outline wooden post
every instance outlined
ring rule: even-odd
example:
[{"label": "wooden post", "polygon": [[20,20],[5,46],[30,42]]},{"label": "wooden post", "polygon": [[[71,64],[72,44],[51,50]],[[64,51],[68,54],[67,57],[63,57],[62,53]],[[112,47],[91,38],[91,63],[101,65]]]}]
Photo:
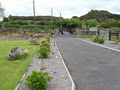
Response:
[{"label": "wooden post", "polygon": [[109,40],[111,40],[111,29],[109,32]]},{"label": "wooden post", "polygon": [[117,31],[117,39],[119,39],[119,33]]},{"label": "wooden post", "polygon": [[51,8],[51,28],[53,31],[53,8]]},{"label": "wooden post", "polygon": [[34,19],[35,31],[36,29],[36,25],[35,20],[36,22],[35,10],[35,1],[33,0],[33,9]]},{"label": "wooden post", "polygon": [[61,22],[61,12],[60,15],[60,31],[62,27]]}]

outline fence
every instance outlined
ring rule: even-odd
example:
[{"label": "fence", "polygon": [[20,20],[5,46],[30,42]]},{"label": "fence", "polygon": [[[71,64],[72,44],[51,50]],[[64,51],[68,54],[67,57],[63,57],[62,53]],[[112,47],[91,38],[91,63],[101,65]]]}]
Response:
[{"label": "fence", "polygon": [[89,35],[87,34],[93,35],[97,34],[102,38],[106,40],[112,40],[115,39],[113,40],[120,39],[120,32],[111,32],[111,30],[99,29],[101,30],[95,31],[89,31],[89,32],[86,30],[76,29],[76,34],[83,35]]},{"label": "fence", "polygon": [[77,28],[76,30],[76,34],[83,35],[89,35],[87,34],[93,35],[97,34],[97,31],[92,31],[82,30]]}]

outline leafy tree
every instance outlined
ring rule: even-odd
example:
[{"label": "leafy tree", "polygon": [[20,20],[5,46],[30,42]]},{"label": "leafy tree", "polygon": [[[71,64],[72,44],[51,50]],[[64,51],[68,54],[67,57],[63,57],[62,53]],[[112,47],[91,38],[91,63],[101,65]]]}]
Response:
[{"label": "leafy tree", "polygon": [[70,19],[78,19],[80,17],[76,16],[74,16]]},{"label": "leafy tree", "polygon": [[6,17],[4,17],[3,20],[3,22],[9,22],[9,19]]},{"label": "leafy tree", "polygon": [[88,25],[91,27],[96,27],[98,25],[98,21],[95,19],[90,19],[85,22],[87,26]]},{"label": "leafy tree", "polygon": [[0,20],[3,16],[4,18],[4,10],[6,9],[2,8],[1,3],[0,4]]},{"label": "leafy tree", "polygon": [[101,22],[100,25],[100,27],[105,28],[109,28],[110,27],[108,23],[104,22]]},{"label": "leafy tree", "polygon": [[78,27],[82,27],[82,22],[78,19],[68,19],[67,26],[67,27],[74,28]]},{"label": "leafy tree", "polygon": [[118,27],[118,21],[114,19],[108,19],[104,21],[111,27]]}]

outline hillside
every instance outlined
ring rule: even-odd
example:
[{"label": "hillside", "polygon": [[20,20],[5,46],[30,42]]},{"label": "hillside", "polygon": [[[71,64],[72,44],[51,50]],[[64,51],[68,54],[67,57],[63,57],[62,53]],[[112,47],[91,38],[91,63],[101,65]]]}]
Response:
[{"label": "hillside", "polygon": [[79,18],[84,21],[88,19],[95,19],[99,21],[102,21],[108,19],[113,19],[120,20],[120,15],[116,14],[113,14],[107,11],[102,10],[98,11],[100,10],[91,10],[91,11],[87,13],[87,14],[80,17]]}]

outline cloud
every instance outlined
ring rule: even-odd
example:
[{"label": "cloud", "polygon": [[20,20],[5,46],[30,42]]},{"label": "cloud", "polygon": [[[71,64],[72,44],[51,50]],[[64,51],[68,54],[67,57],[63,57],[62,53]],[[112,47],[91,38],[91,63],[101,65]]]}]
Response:
[{"label": "cloud", "polygon": [[[120,14],[120,11],[119,0],[98,0],[100,1],[96,0],[35,0],[36,10],[36,15],[50,15],[51,11],[50,12],[51,8],[53,8],[54,14],[54,16],[59,16],[61,12],[62,14],[62,16],[66,18],[71,18],[73,16],[80,16],[85,14],[92,9],[101,10],[107,10],[113,13],[115,13]],[[6,16],[11,15],[17,15],[24,16],[33,15],[33,11],[32,7],[33,8],[32,4],[33,0],[23,0],[25,1],[21,0],[0,0],[0,1],[2,4],[2,5],[5,9],[5,14]]]}]

